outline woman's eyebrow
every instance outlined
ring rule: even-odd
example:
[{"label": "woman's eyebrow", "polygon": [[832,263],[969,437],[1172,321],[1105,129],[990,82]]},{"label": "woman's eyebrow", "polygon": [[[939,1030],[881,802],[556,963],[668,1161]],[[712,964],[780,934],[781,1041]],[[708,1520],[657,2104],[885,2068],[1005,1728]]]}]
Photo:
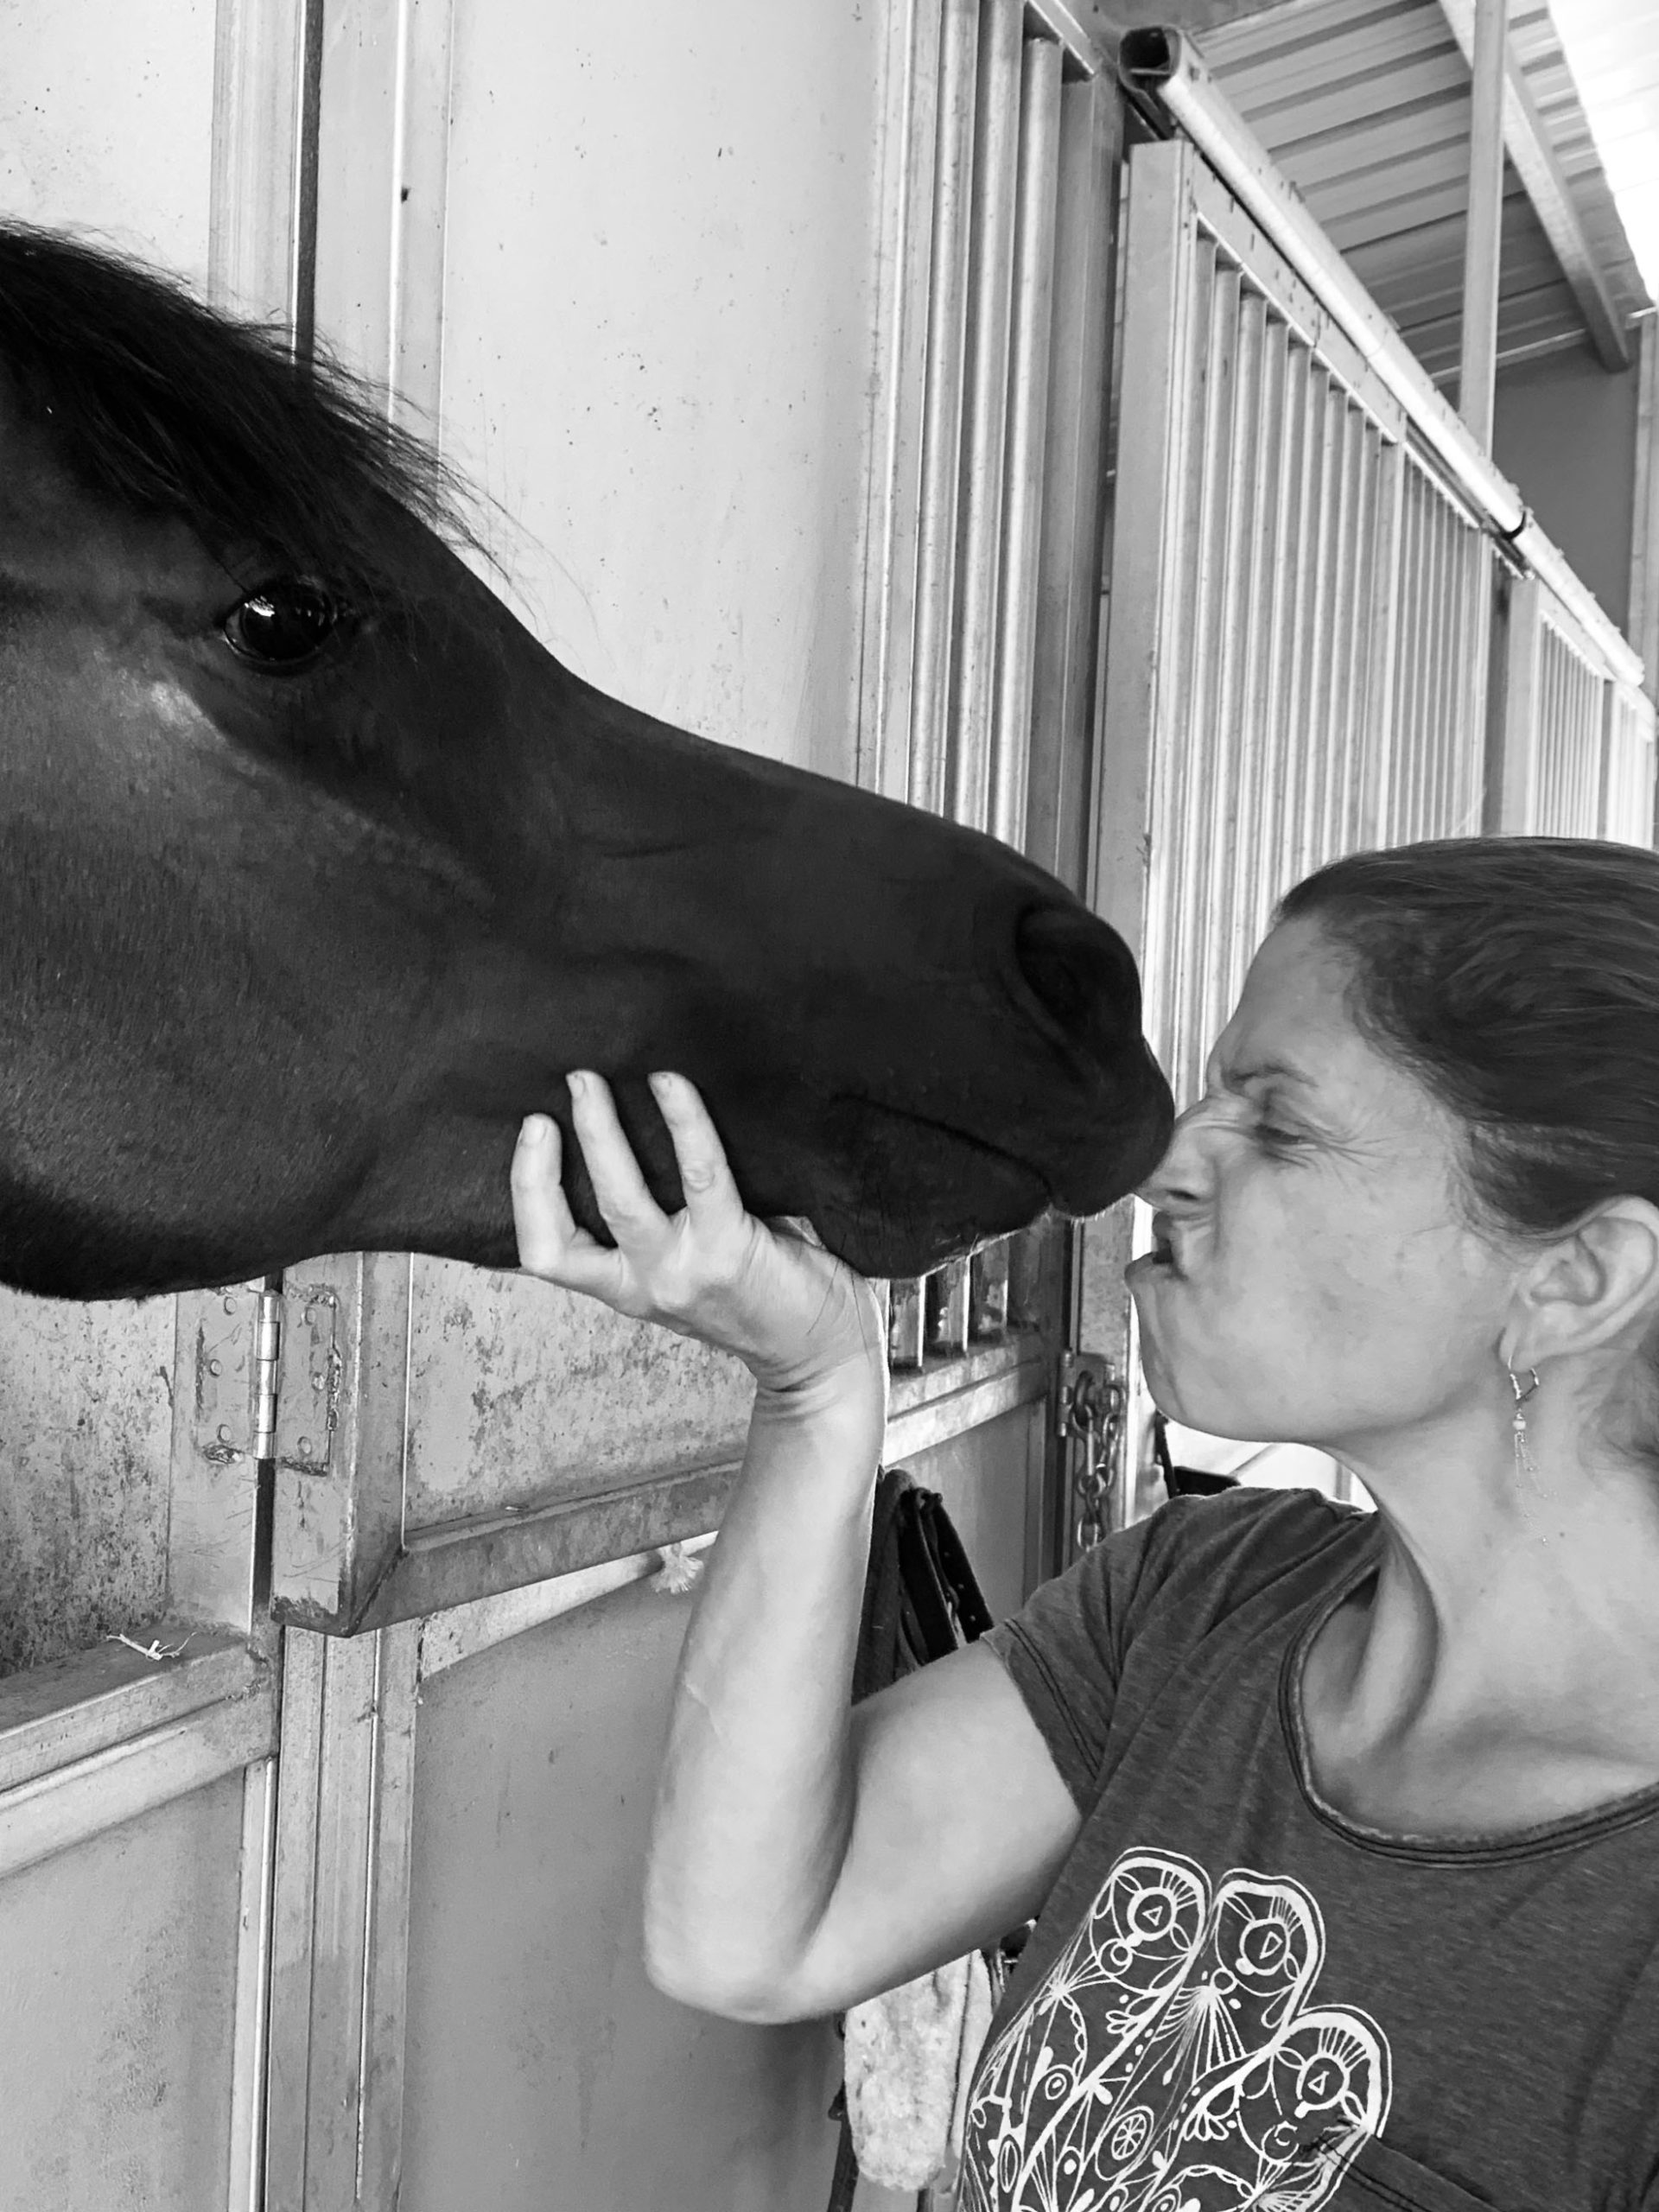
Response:
[{"label": "woman's eyebrow", "polygon": [[1285,1080],[1308,1088],[1313,1087],[1313,1077],[1291,1063],[1268,1060],[1245,1065],[1229,1065],[1218,1063],[1215,1077],[1223,1088],[1229,1090],[1242,1090],[1251,1084],[1274,1079]]}]

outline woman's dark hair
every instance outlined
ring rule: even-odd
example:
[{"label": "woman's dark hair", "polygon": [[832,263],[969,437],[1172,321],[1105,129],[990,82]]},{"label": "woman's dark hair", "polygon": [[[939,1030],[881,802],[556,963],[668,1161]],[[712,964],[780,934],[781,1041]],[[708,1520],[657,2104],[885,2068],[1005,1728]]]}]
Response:
[{"label": "woman's dark hair", "polygon": [[1408,1068],[1465,1126],[1471,1192],[1484,1212],[1508,1230],[1545,1236],[1565,1230],[1599,1201],[1622,1194],[1659,1203],[1659,852],[1587,839],[1506,838],[1449,840],[1358,854],[1325,867],[1294,887],[1280,904],[1280,920],[1314,919],[1352,963],[1351,1007],[1357,1026],[1376,1048]]}]

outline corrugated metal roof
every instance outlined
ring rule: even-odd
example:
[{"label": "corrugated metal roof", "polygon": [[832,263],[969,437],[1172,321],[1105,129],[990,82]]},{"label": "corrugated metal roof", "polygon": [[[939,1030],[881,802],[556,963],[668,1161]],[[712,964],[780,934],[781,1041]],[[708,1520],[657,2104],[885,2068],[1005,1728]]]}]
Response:
[{"label": "corrugated metal roof", "polygon": [[[1438,0],[1291,0],[1289,3],[1200,34],[1197,42],[1209,67],[1316,218],[1433,375],[1455,373],[1459,345],[1470,124],[1470,72]],[[1511,41],[1617,307],[1627,316],[1649,305],[1544,0],[1511,0]],[[1499,357],[1510,361],[1579,340],[1584,327],[1578,304],[1517,178],[1506,173]]]},{"label": "corrugated metal roof", "polygon": [[1659,296],[1659,0],[1554,0],[1555,27],[1591,128],[1610,188],[1617,195],[1630,243],[1650,292]]}]

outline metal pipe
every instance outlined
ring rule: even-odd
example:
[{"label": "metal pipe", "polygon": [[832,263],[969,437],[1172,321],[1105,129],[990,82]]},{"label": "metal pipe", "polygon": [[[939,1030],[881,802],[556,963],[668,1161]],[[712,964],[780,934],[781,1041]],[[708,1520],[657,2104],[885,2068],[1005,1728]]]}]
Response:
[{"label": "metal pipe", "polygon": [[1161,25],[1129,31],[1120,44],[1119,74],[1132,92],[1158,99],[1403,408],[1419,435],[1471,504],[1519,561],[1560,599],[1594,641],[1611,672],[1626,683],[1642,683],[1642,661],[1553,543],[1536,524],[1517,491],[1493,465],[1305,207],[1178,29]]},{"label": "metal pipe", "polygon": [[1476,0],[1473,45],[1468,194],[1459,356],[1459,410],[1471,434],[1484,451],[1491,450],[1500,293],[1504,160],[1503,112],[1508,38],[1509,0]]}]

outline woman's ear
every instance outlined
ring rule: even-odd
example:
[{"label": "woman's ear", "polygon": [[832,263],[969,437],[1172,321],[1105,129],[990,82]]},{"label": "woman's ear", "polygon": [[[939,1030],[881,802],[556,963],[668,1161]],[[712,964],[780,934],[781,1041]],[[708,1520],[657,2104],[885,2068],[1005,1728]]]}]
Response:
[{"label": "woman's ear", "polygon": [[1545,1358],[1602,1350],[1628,1335],[1634,1343],[1645,1339],[1659,1312],[1659,1209],[1643,1198],[1621,1197],[1606,1201],[1537,1255],[1517,1285],[1512,1366],[1534,1366]]}]

